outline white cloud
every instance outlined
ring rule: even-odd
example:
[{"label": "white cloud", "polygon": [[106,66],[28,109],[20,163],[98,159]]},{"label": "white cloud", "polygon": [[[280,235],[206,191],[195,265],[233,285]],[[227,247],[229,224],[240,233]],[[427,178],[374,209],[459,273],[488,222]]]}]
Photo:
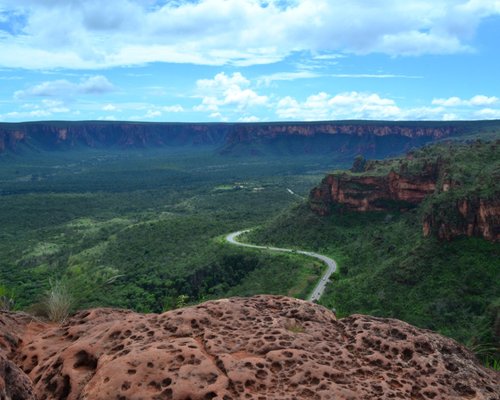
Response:
[{"label": "white cloud", "polygon": [[178,113],[183,112],[185,111],[183,107],[180,105],[174,105],[170,106],[165,106],[161,107],[161,111],[168,113]]},{"label": "white cloud", "polygon": [[148,110],[145,116],[143,117],[146,119],[152,119],[160,117],[162,115],[161,111],[155,110]]},{"label": "white cloud", "polygon": [[98,76],[94,76],[81,80],[78,84],[64,79],[44,82],[27,89],[17,91],[13,94],[16,99],[21,99],[29,97],[52,97],[67,98],[82,94],[102,94],[115,90],[114,86],[108,80],[106,77],[100,75]]},{"label": "white cloud", "polygon": [[295,72],[281,72],[268,75],[262,76],[257,79],[258,84],[261,85],[269,86],[272,82],[277,81],[291,81],[299,79],[306,79],[317,78],[322,76],[321,74],[310,71],[297,71]]},{"label": "white cloud", "polygon": [[220,112],[215,112],[213,113],[212,113],[208,116],[211,118],[220,120],[222,122],[227,122],[228,120],[228,118],[223,116]]},{"label": "white cloud", "polygon": [[111,104],[107,104],[102,107],[103,112],[104,111],[113,112],[113,111],[117,111],[118,109],[115,105]]},{"label": "white cloud", "polygon": [[245,117],[240,117],[238,120],[239,122],[250,123],[260,122],[261,120],[259,117],[255,116],[247,116]]},{"label": "white cloud", "polygon": [[287,96],[280,99],[275,106],[276,115],[281,119],[300,120],[331,120],[346,119],[391,120],[441,120],[492,119],[500,118],[500,109],[490,107],[478,109],[478,107],[499,103],[500,99],[493,96],[476,95],[467,100],[456,97],[445,99],[433,99],[430,106],[410,107],[401,107],[395,100],[376,93],[353,92],[340,93],[333,95],[323,92],[311,95],[302,102],[293,97]]},{"label": "white cloud", "polygon": [[65,114],[70,112],[71,110],[60,101],[48,99],[44,99],[39,103],[27,103],[23,104],[18,108],[23,111],[14,111],[5,113],[0,115],[0,120],[21,120],[42,119],[46,119],[55,115],[56,114]]},{"label": "white cloud", "polygon": [[394,100],[380,97],[378,94],[371,93],[349,92],[340,93],[334,96],[322,92],[317,94],[309,96],[304,102],[300,102],[289,96],[281,99],[277,105],[276,112],[279,117],[287,119],[310,120],[345,119],[400,119],[402,115],[402,110],[395,104]]},{"label": "white cloud", "polygon": [[446,107],[471,106],[485,106],[494,104],[499,102],[499,98],[492,96],[489,97],[484,95],[476,95],[468,99],[463,99],[455,96],[448,98],[441,98],[433,99],[432,102],[433,105],[438,105]]},{"label": "white cloud", "polygon": [[500,119],[500,109],[485,108],[480,110],[476,111],[475,116],[484,119]]},{"label": "white cloud", "polygon": [[115,121],[118,119],[115,116],[111,115],[107,115],[105,116],[101,116],[97,118],[98,120],[107,121]]},{"label": "white cloud", "polygon": [[499,0],[419,0],[411,1],[389,0],[365,1],[300,0],[278,1],[244,0],[154,1],[144,0],[96,0],[76,1],[2,0],[2,10],[23,15],[24,19],[15,29],[0,34],[0,66],[30,68],[97,68],[158,62],[189,63],[212,65],[248,65],[276,62],[295,52],[308,52],[318,60],[333,60],[345,53],[382,53],[394,55],[447,54],[472,50],[469,43],[483,19],[500,14]]},{"label": "white cloud", "polygon": [[469,100],[470,104],[476,106],[482,106],[494,104],[498,103],[499,99],[497,97],[493,96],[490,97],[482,95],[476,95]]},{"label": "white cloud", "polygon": [[260,95],[250,88],[250,81],[239,72],[233,73],[230,77],[223,72],[218,74],[212,79],[202,79],[197,81],[197,96],[202,98],[201,104],[194,107],[194,111],[208,111],[217,114],[221,107],[229,107],[234,111],[243,111],[256,106],[265,106],[269,100],[269,97]]}]

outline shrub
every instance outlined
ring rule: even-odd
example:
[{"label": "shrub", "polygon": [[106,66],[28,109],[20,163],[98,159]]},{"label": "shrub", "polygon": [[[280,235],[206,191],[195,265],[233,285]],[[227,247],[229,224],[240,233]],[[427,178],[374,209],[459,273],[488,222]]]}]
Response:
[{"label": "shrub", "polygon": [[3,286],[0,286],[0,310],[3,311],[9,311],[13,308],[14,304],[14,297],[12,292]]},{"label": "shrub", "polygon": [[43,303],[44,307],[44,311],[49,320],[55,322],[63,322],[69,314],[73,303],[73,298],[66,284],[62,280],[49,281],[50,286],[49,290],[46,291]]}]

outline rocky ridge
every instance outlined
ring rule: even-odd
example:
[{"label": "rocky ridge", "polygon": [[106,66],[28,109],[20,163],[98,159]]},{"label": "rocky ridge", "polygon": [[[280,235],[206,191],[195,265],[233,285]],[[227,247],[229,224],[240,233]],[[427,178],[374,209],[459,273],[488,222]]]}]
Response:
[{"label": "rocky ridge", "polygon": [[347,209],[355,211],[378,211],[385,210],[395,207],[399,209],[408,209],[421,203],[427,195],[435,193],[437,176],[434,172],[424,173],[420,175],[404,176],[392,170],[389,174],[382,176],[358,176],[346,174],[328,175],[318,187],[312,189],[310,196],[311,208],[320,215],[326,215],[330,213],[331,206],[335,204],[341,204]]},{"label": "rocky ridge", "polygon": [[6,123],[0,124],[0,153],[7,151],[17,151],[22,148],[32,148],[38,150],[61,150],[74,148],[79,146],[91,148],[100,147],[134,148],[197,145],[217,145],[222,153],[232,153],[247,148],[249,144],[256,145],[247,152],[254,155],[263,150],[254,147],[258,145],[268,146],[278,143],[283,139],[295,139],[296,143],[281,143],[278,147],[283,146],[288,151],[308,152],[329,151],[364,153],[390,152],[395,153],[435,140],[459,134],[464,130],[458,125],[437,122],[433,124],[409,123],[357,122],[265,123],[246,124],[216,123],[137,123],[90,121],[79,122],[57,122]]},{"label": "rocky ridge", "polygon": [[29,320],[28,316],[4,312],[0,313],[1,374],[0,397],[8,399],[174,399],[185,400],[222,399],[387,399],[481,399],[496,400],[500,398],[500,374],[481,366],[470,352],[454,341],[429,331],[419,329],[398,320],[356,315],[337,320],[332,312],[318,305],[303,301],[279,296],[256,296],[251,298],[233,298],[209,302],[193,307],[171,311],[161,314],[138,314],[127,310],[99,309],[78,312],[61,325],[51,325]]},{"label": "rocky ridge", "polygon": [[[451,153],[456,152],[460,154],[461,159],[457,161],[451,156],[442,156],[438,151],[432,157],[419,155],[416,159],[412,153],[405,158],[383,161],[367,161],[358,159],[353,167],[356,172],[344,171],[327,175],[318,186],[311,190],[309,200],[310,209],[320,215],[329,215],[335,207],[355,212],[378,211],[404,211],[422,205],[422,229],[425,236],[435,234],[441,239],[448,240],[461,235],[482,237],[491,241],[500,241],[500,194],[498,161],[500,156],[498,142],[451,147],[445,150]],[[463,158],[477,163],[473,166],[463,162]],[[424,149],[420,153],[432,152]]]}]

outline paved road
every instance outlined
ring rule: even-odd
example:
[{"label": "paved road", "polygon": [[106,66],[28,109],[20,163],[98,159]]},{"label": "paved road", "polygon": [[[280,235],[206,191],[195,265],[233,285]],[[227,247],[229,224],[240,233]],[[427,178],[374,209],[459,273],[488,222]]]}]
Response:
[{"label": "paved road", "polygon": [[[336,270],[337,266],[334,260],[326,256],[314,252],[297,250],[296,253],[316,258],[324,262],[328,266],[327,270],[315,287],[308,299],[310,301],[319,300],[323,293],[330,277]],[[290,252],[295,252],[291,249],[255,245],[243,243],[236,240],[238,236],[251,230],[252,229],[247,229],[228,234],[226,237],[226,241],[234,245],[253,248],[271,250],[269,251]]]}]

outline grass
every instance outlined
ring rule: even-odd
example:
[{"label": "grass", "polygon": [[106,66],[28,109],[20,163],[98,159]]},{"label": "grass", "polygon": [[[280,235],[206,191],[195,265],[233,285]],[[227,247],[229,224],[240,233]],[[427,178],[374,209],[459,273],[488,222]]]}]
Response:
[{"label": "grass", "polygon": [[72,295],[66,283],[60,280],[51,280],[49,283],[50,287],[45,294],[45,297],[42,302],[47,318],[51,321],[61,323],[68,317],[74,302]]}]

